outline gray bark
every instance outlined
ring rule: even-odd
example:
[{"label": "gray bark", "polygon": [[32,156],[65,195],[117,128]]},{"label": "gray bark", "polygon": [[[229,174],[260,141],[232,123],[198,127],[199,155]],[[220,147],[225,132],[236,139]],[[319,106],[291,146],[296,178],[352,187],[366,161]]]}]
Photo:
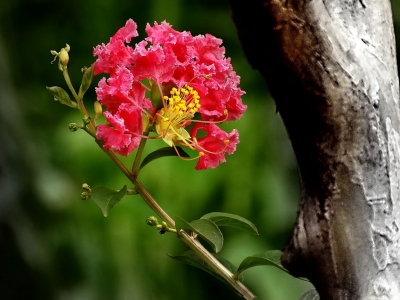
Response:
[{"label": "gray bark", "polygon": [[285,249],[282,261],[293,275],[309,278],[317,289],[322,299],[400,299],[400,125],[399,90],[391,9],[389,1],[363,0],[289,0],[239,1],[231,0],[233,16],[243,48],[252,66],[260,71],[266,81],[287,129],[300,169],[303,192],[293,236]]}]

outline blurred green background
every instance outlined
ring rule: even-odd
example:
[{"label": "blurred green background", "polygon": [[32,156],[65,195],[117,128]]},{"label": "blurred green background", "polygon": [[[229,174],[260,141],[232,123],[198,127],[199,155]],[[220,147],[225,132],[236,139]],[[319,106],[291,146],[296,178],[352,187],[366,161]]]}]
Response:
[{"label": "blurred green background", "polygon": [[[176,158],[165,158],[155,161],[143,170],[140,179],[169,214],[191,220],[213,211],[221,211],[238,214],[252,221],[259,228],[260,236],[224,228],[225,245],[220,254],[237,265],[247,256],[267,250],[283,248],[293,229],[300,192],[298,173],[290,144],[267,88],[259,74],[250,67],[239,44],[228,3],[222,0],[123,1],[119,2],[107,0],[93,1],[5,0],[0,3],[0,287],[0,299],[83,299],[87,300],[158,299],[238,299],[227,286],[202,271],[170,259],[166,254],[179,254],[187,248],[171,234],[159,235],[155,229],[146,225],[145,219],[153,214],[139,197],[127,197],[105,219],[93,201],[80,201],[81,185],[84,181],[93,186],[103,185],[118,189],[128,182],[85,132],[70,133],[67,126],[71,122],[81,122],[78,112],[53,101],[45,86],[66,86],[56,64],[52,64],[50,50],[59,50],[67,43],[71,45],[69,71],[75,86],[79,87],[81,67],[90,65],[94,60],[91,52],[96,45],[107,41],[130,17],[138,24],[140,37],[144,38],[145,23],[166,20],[176,29],[191,31],[193,35],[209,33],[223,39],[227,54],[241,79],[241,88],[248,93],[242,97],[248,109],[242,119],[225,125],[225,130],[238,129],[241,141],[235,154],[227,157],[227,162],[214,170],[194,171],[195,162],[184,162]],[[245,282],[260,299],[283,300],[295,299],[312,286],[270,267],[258,267],[244,272]],[[400,1],[393,1],[394,20],[400,20]],[[84,100],[90,108],[95,98],[94,85]],[[163,143],[151,142],[148,151],[158,148]]]}]

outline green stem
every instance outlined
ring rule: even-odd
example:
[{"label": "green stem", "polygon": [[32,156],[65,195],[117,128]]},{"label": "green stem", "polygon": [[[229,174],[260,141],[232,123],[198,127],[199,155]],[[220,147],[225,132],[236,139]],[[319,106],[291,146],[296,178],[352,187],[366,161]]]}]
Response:
[{"label": "green stem", "polygon": [[[217,274],[221,276],[233,289],[239,293],[246,299],[250,300],[255,298],[255,296],[242,282],[238,281],[230,271],[223,265],[195,238],[187,234],[185,231],[181,230],[177,235],[188,247],[198,254],[200,258],[204,260],[207,265]],[[144,200],[150,207],[161,219],[167,223],[168,227],[175,228],[175,223],[164,210],[160,207],[156,201],[151,195],[137,179],[138,178],[134,177],[130,179],[135,185],[138,192]]]},{"label": "green stem", "polygon": [[[222,264],[195,238],[181,229],[177,234],[178,238],[181,240],[201,258],[214,272],[222,277],[237,293],[241,294],[243,298],[250,300],[254,299],[255,295],[241,282],[235,278],[233,274]],[[133,172],[131,173],[114,154],[113,152],[104,149],[98,141],[96,141],[100,147],[113,161],[126,176],[135,186],[137,191],[146,203],[173,231],[175,228],[175,222],[159,205],[153,197],[138,180],[136,174],[138,166],[138,163],[134,164]],[[140,144],[144,148],[145,142]],[[138,153],[135,160],[141,160],[136,158],[140,155]]]},{"label": "green stem", "polygon": [[[68,71],[66,65],[63,69],[63,75],[68,87],[69,88],[77,103],[78,104],[78,108],[82,116],[82,117],[87,116],[89,116],[85,106],[84,107],[83,99],[80,98],[76,92],[73,86],[68,73]],[[94,121],[92,118],[89,125],[87,125],[89,130],[90,132],[91,130],[91,135],[96,132],[95,127]]]},{"label": "green stem", "polygon": [[111,159],[118,167],[124,174],[126,177],[130,179],[131,178],[131,174],[130,172],[125,166],[116,156],[112,151],[107,150],[102,147],[101,143],[97,140],[96,141],[96,142],[99,146]]},{"label": "green stem", "polygon": [[181,230],[178,237],[201,258],[205,261],[205,262],[215,273],[219,275],[238,293],[245,299],[250,300],[254,299],[256,297],[243,283],[236,279],[232,273],[222,264],[196,239],[185,232],[186,231]]},{"label": "green stem", "polygon": [[[132,173],[136,178],[138,175],[141,158],[144,150],[145,145],[147,141],[147,138],[142,138],[138,147],[138,148],[132,167]],[[147,131],[143,134],[146,136],[148,135],[148,131]]]},{"label": "green stem", "polygon": [[[138,181],[136,176],[128,170],[125,166],[116,156],[112,151],[107,150],[103,148],[100,142],[96,140],[96,141],[99,146],[111,159],[118,167],[124,174],[135,186],[137,191],[141,196],[149,207],[164,221],[165,221],[170,228],[175,228],[175,224],[173,220],[169,216],[158,204],[152,196],[148,192],[140,182]],[[145,138],[141,140],[146,140]]]},{"label": "green stem", "polygon": [[152,196],[137,179],[137,178],[133,176],[129,178],[131,181],[136,187],[137,192],[139,193],[146,203],[161,219],[167,223],[168,227],[173,228],[175,228],[175,223],[172,218],[170,218],[168,214],[160,207],[156,201]]}]

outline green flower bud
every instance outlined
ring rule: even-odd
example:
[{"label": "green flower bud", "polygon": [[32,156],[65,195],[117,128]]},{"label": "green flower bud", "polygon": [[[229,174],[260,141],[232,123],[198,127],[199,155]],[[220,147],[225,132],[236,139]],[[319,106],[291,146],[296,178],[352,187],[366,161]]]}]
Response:
[{"label": "green flower bud", "polygon": [[90,198],[90,193],[86,192],[82,192],[81,194],[81,198],[82,200],[86,200]]},{"label": "green flower bud", "polygon": [[157,218],[153,216],[151,216],[146,219],[146,223],[150,226],[155,226],[159,225]]},{"label": "green flower bud", "polygon": [[166,231],[168,231],[169,228],[166,222],[164,221],[162,221],[161,226],[162,224],[162,229]]},{"label": "green flower bud", "polygon": [[75,123],[70,123],[69,126],[69,130],[72,132],[76,132],[80,127]]},{"label": "green flower bud", "polygon": [[83,119],[82,119],[84,124],[86,125],[90,124],[90,120],[91,120],[90,116],[85,115],[84,117],[83,115]]}]

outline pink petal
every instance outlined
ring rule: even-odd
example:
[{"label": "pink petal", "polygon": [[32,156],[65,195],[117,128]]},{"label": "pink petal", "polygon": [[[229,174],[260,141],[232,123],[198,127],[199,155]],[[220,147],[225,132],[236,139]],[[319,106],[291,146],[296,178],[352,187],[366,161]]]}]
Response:
[{"label": "pink petal", "polygon": [[123,40],[127,43],[130,43],[132,37],[137,37],[138,35],[137,29],[137,25],[132,19],[128,19],[124,27],[120,28],[116,33],[111,39],[111,43],[112,42],[115,40]]},{"label": "pink petal", "polygon": [[128,155],[128,147],[131,142],[131,135],[121,133],[121,132],[103,124],[98,126],[96,135],[98,140],[105,142],[103,147],[107,150],[113,149],[117,153],[126,156]]},{"label": "pink petal", "polygon": [[148,36],[147,41],[151,42],[154,46],[158,45],[162,45],[165,53],[171,52],[176,57],[177,61],[181,64],[186,65],[193,55],[190,54],[190,46],[192,42],[193,38],[190,32],[180,32],[173,29],[171,25],[163,21],[160,25],[156,22],[154,22],[154,27],[147,24],[146,29]]},{"label": "pink petal", "polygon": [[135,148],[137,148],[140,142],[142,133],[142,123],[141,108],[132,106],[127,103],[125,103],[120,105],[118,112],[114,115],[107,111],[103,113],[106,119],[113,128],[106,125],[99,125],[97,132],[97,138],[105,142],[104,147],[108,150],[112,148],[116,153],[126,156],[130,154]]},{"label": "pink petal", "polygon": [[[222,130],[214,124],[206,124],[197,123],[192,129],[190,134],[194,138],[197,134],[198,130],[203,130],[207,134],[205,138],[200,138],[197,140],[199,147],[198,151],[204,153],[204,155],[199,157],[199,161],[196,166],[196,170],[201,170],[209,168],[216,168],[220,163],[225,162],[225,153],[232,154],[236,150],[236,146],[239,141],[238,136],[237,130],[234,130],[229,134]],[[229,140],[227,144],[224,141]]]},{"label": "pink petal", "polygon": [[99,82],[98,86],[96,89],[97,99],[102,103],[100,104],[107,106],[108,111],[115,112],[121,103],[131,102],[129,94],[132,86],[133,80],[133,76],[130,71],[124,68],[117,68],[116,72],[108,79],[102,78]]},{"label": "pink petal", "polygon": [[99,45],[94,49],[94,56],[98,57],[94,65],[94,74],[107,73],[111,74],[115,72],[116,68],[119,66],[129,66],[131,63],[131,59],[132,47],[126,46],[124,42],[129,43],[132,37],[138,36],[136,23],[133,20],[129,19],[126,23],[124,27],[120,28],[115,35],[111,38],[109,43],[106,46],[105,44]]},{"label": "pink petal", "polygon": [[144,42],[137,44],[133,54],[133,60],[134,64],[131,68],[132,73],[138,81],[146,78],[150,78],[159,84],[163,82],[169,81],[174,71],[174,66],[177,61],[176,56],[171,53],[166,53],[161,46],[150,46],[147,50]]}]

